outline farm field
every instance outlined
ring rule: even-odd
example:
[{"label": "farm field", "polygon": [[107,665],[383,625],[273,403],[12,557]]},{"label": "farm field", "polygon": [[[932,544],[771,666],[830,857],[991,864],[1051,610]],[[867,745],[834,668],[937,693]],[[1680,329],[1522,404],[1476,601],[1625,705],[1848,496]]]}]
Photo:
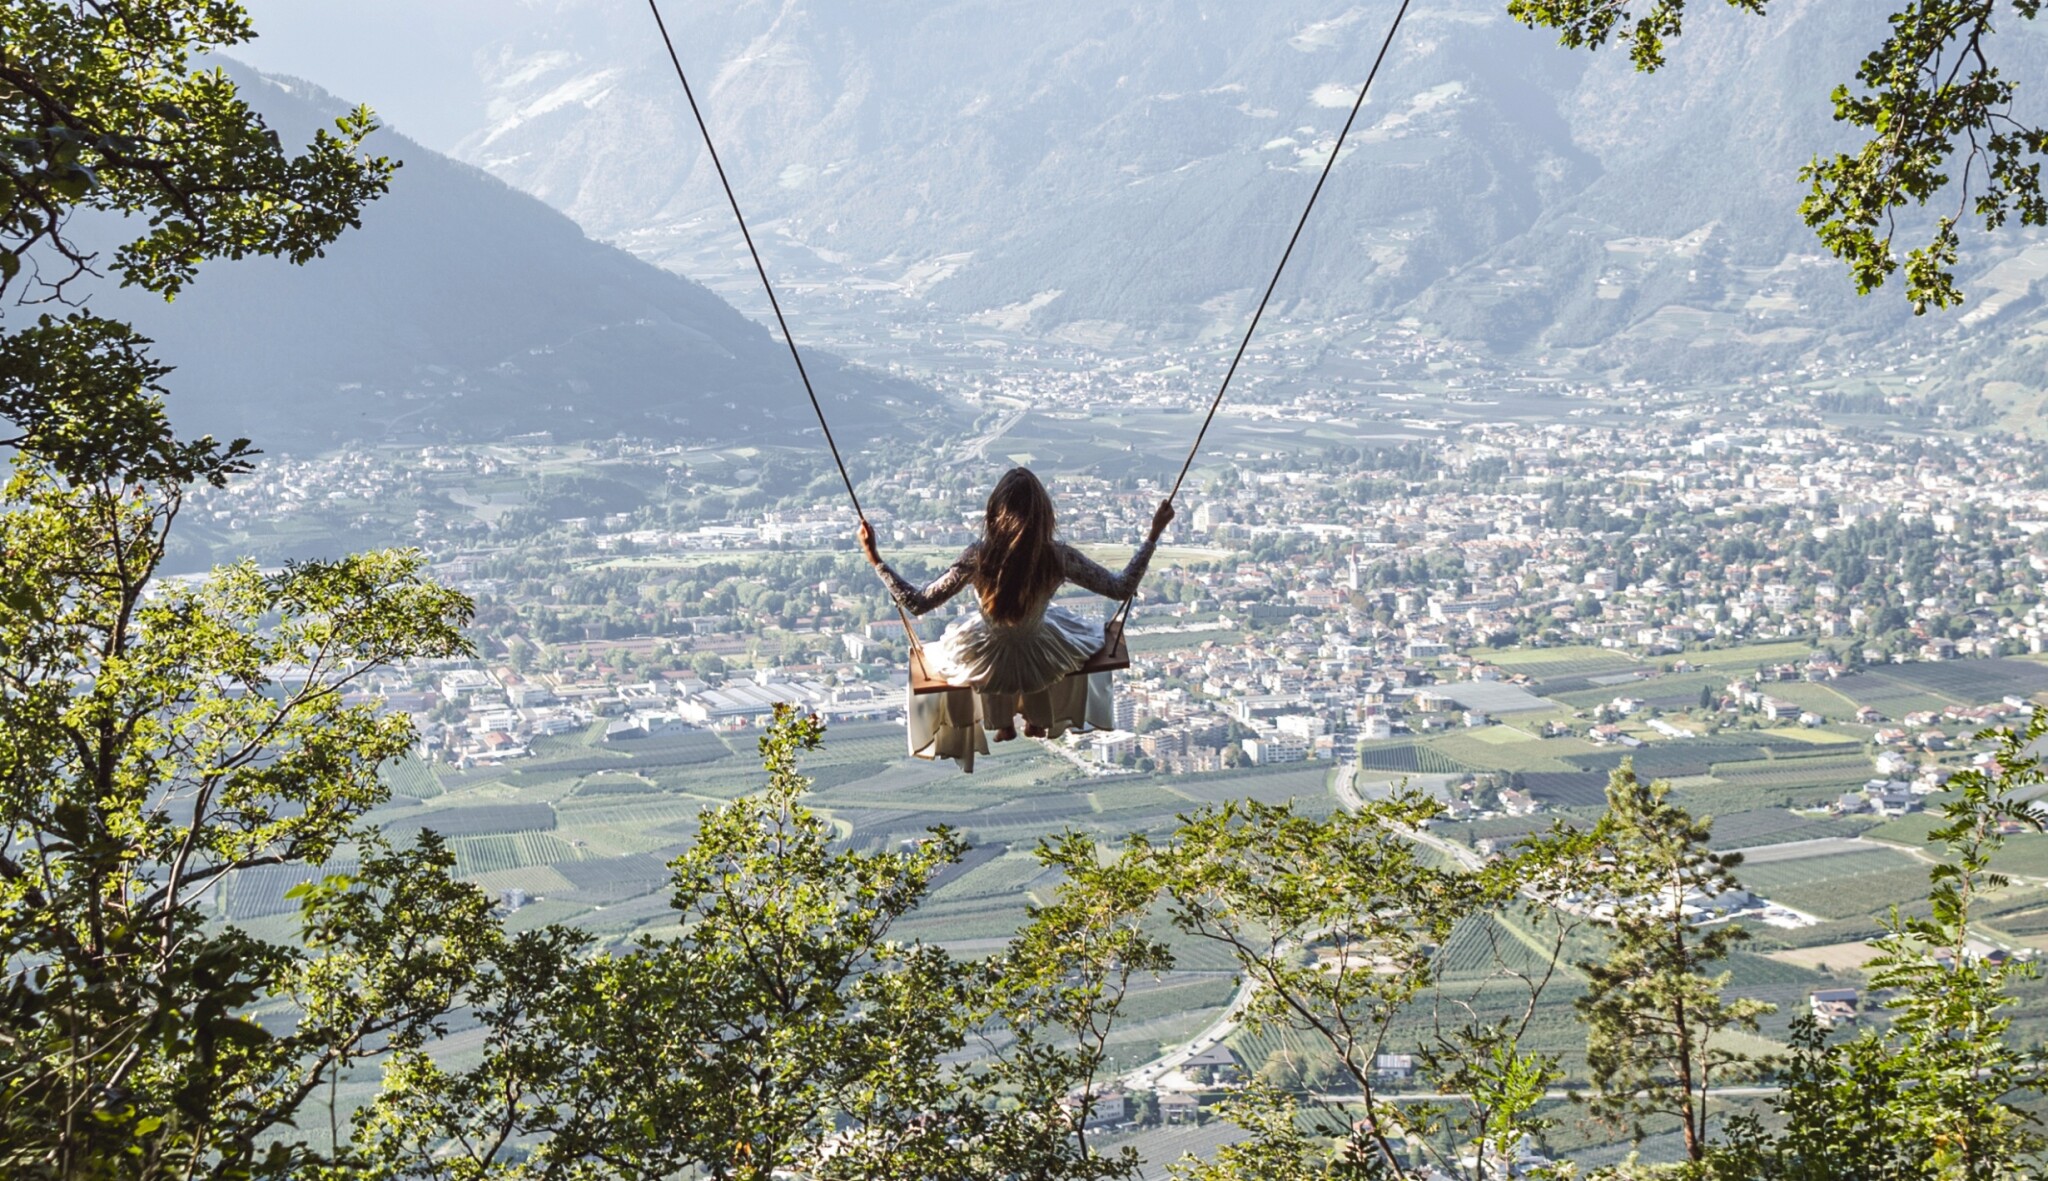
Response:
[{"label": "farm field", "polygon": [[[1462,778],[1485,773],[1540,800],[1540,814],[1441,824],[1440,834],[1465,843],[1507,839],[1599,811],[1610,773],[1627,760],[1641,776],[1674,781],[1679,802],[1713,819],[1716,848],[1746,853],[1736,877],[1757,893],[1827,920],[1800,932],[1768,932],[1730,963],[1733,992],[1797,1009],[1810,988],[1856,973],[1878,914],[1925,898],[1927,866],[1903,851],[1856,839],[1868,833],[1918,844],[1926,829],[1918,819],[1885,823],[1792,810],[1828,801],[1873,776],[1866,730],[1842,724],[1827,728],[1745,728],[1751,715],[1720,731],[1673,739],[1630,717],[1622,725],[1637,747],[1540,736],[1547,722],[1563,721],[1584,733],[1590,723],[1572,715],[1624,696],[1641,698],[1695,732],[1726,722],[1696,714],[1698,698],[1762,663],[1803,659],[1807,645],[1773,645],[1708,653],[1700,672],[1674,673],[1598,648],[1508,649],[1486,657],[1564,708],[1510,716],[1507,722],[1362,744],[1356,788],[1370,797],[1400,782],[1444,796]],[[519,889],[533,900],[511,920],[519,929],[561,921],[609,936],[671,932],[666,863],[695,839],[700,813],[763,785],[750,733],[704,733],[606,745],[600,727],[538,743],[533,760],[461,773],[406,762],[387,772],[395,798],[379,815],[395,838],[430,827],[448,838],[461,872],[494,894]],[[850,849],[897,849],[941,822],[962,831],[976,848],[896,932],[971,956],[997,951],[1058,882],[1032,855],[1040,839],[1071,829],[1110,843],[1133,831],[1158,837],[1201,806],[1245,798],[1322,812],[1335,806],[1327,761],[1188,775],[1086,773],[1057,753],[1027,742],[1002,745],[971,774],[906,758],[903,727],[886,721],[836,725],[802,767],[815,783],[809,800]],[[1178,965],[1134,995],[1113,1052],[1134,1062],[1206,1025],[1234,988],[1229,960],[1161,923]],[[1444,980],[1464,997],[1491,997],[1493,969],[1533,967],[1542,941],[1503,916],[1461,923],[1436,955]],[[1869,691],[1894,700],[1982,698],[1947,670],[1898,665],[1830,685],[1772,683],[1773,693],[1844,724]],[[223,889],[222,912],[236,921],[275,925],[291,919],[284,893],[304,878],[250,874]],[[1557,1052],[1568,1070],[1583,1067],[1583,1030],[1569,1003],[1580,985],[1568,969],[1535,1021],[1535,1045]],[[2048,896],[2004,909],[1990,925],[2004,936],[2048,943]],[[2048,837],[2013,840],[2005,869],[2048,880]],[[2048,665],[2021,660],[1993,670],[1998,685],[2048,688]],[[1204,631],[1141,638],[1180,648],[1236,634]],[[1236,1038],[1253,1070],[1273,1047],[1241,1031]],[[1785,1026],[1774,1016],[1757,1046],[1776,1046]]]},{"label": "farm field", "polygon": [[1927,662],[1880,666],[1839,678],[1831,687],[1857,704],[1871,706],[1894,720],[1906,713],[1923,710],[1939,711],[1951,705],[1977,705],[1996,701],[2008,695],[2030,700],[2048,691],[2048,664],[2028,659],[2006,658],[1943,662]]},{"label": "farm field", "polygon": [[1219,803],[1225,800],[1251,798],[1264,803],[1279,804],[1291,799],[1301,802],[1313,811],[1326,811],[1334,805],[1328,790],[1332,768],[1326,763],[1302,763],[1207,774],[1149,777],[1144,781],[1178,796],[1188,802],[1183,811],[1203,803]]},{"label": "farm field", "polygon": [[1710,773],[1717,782],[1734,787],[1793,787],[1838,786],[1844,788],[1858,786],[1871,776],[1871,762],[1861,752],[1853,750],[1839,754],[1821,750],[1810,757],[1780,756],[1756,760],[1718,762],[1711,765]]},{"label": "farm field", "polygon": [[1925,897],[1928,883],[1926,866],[1903,853],[1878,846],[1825,851],[1822,855],[1746,863],[1735,872],[1743,886],[1780,904],[1826,919],[1846,919],[1887,913],[1893,905],[1903,905]]},{"label": "farm field", "polygon": [[1809,970],[1835,973],[1860,972],[1865,964],[1879,953],[1867,942],[1853,941],[1812,947],[1788,949],[1767,953],[1769,959]]},{"label": "farm field", "polygon": [[1640,662],[1626,655],[1602,648],[1584,646],[1580,647],[1520,648],[1487,651],[1476,655],[1510,673],[1526,675],[1536,680],[1593,675],[1630,670],[1641,666]]},{"label": "farm field", "polygon": [[1429,747],[1450,762],[1477,770],[1538,771],[1563,771],[1571,768],[1563,759],[1570,754],[1589,749],[1586,745],[1557,740],[1545,741],[1512,726],[1489,726],[1450,733],[1430,740]]},{"label": "farm field", "polygon": [[[1994,858],[1993,867],[2000,872],[2039,883],[2048,880],[2048,835],[2023,832],[2006,837],[2003,845]],[[1925,812],[1897,818],[1871,829],[1868,834],[1872,838],[1939,853],[1927,840],[1928,833],[1939,821]]]},{"label": "farm field", "polygon": [[[462,773],[416,764],[395,772],[407,790],[379,815],[389,833],[400,839],[428,827],[448,837],[459,873],[496,894],[519,888],[531,899],[510,921],[518,930],[561,921],[608,937],[671,930],[666,862],[688,846],[703,810],[758,789],[764,781],[750,734],[698,733],[605,745],[600,727],[538,743],[535,759]],[[1246,797],[1325,811],[1333,807],[1327,761],[1199,774],[1086,776],[1059,755],[1027,742],[1004,745],[966,776],[949,764],[906,759],[903,728],[891,721],[834,725],[821,749],[804,757],[801,769],[815,781],[809,801],[852,847],[873,851],[899,847],[941,822],[961,830],[976,847],[895,934],[948,946],[960,954],[984,954],[1001,946],[1026,919],[1026,906],[1049,898],[1057,879],[1040,866],[1031,851],[1041,838],[1072,828],[1111,842],[1134,830],[1160,834],[1204,804]],[[1185,963],[1135,995],[1117,1049],[1136,1061],[1207,1023],[1236,987],[1227,968],[1209,949],[1161,927]],[[304,877],[283,875],[238,881],[228,893],[228,914],[266,922],[284,918],[290,909],[282,895]]]},{"label": "farm field", "polygon": [[1926,846],[1929,832],[1938,824],[1937,818],[1924,812],[1888,820],[1872,828],[1867,835],[1874,839],[1910,846]]},{"label": "farm field", "polygon": [[1473,769],[1440,751],[1435,743],[1404,740],[1395,740],[1390,742],[1360,743],[1358,759],[1361,768],[1370,771],[1419,772],[1434,774],[1456,774]]},{"label": "farm field", "polygon": [[1801,886],[1915,865],[1915,860],[1902,852],[1876,844],[1847,840],[1835,840],[1799,848],[1790,848],[1749,855],[1740,869],[1744,885],[1758,892]]},{"label": "farm field", "polygon": [[1824,683],[1780,682],[1769,686],[1769,695],[1789,701],[1830,721],[1853,720],[1860,703]]},{"label": "farm field", "polygon": [[1780,741],[1779,751],[1789,755],[1797,755],[1797,748],[1791,744],[1799,742],[1820,746],[1833,746],[1844,742],[1861,743],[1871,731],[1867,728],[1858,728],[1847,726],[1823,726],[1811,728],[1779,729],[1771,731],[1772,738]]},{"label": "farm field", "polygon": [[1807,641],[1787,641],[1785,642],[1756,644],[1686,653],[1686,659],[1696,666],[1715,669],[1751,670],[1760,665],[1798,662],[1802,661],[1814,651],[1814,645]]},{"label": "farm field", "polygon": [[2023,833],[2008,837],[1996,856],[1994,864],[1997,869],[2010,875],[2038,881],[2048,878],[2048,835]]},{"label": "farm field", "polygon": [[1797,813],[1782,809],[1758,809],[1713,817],[1713,846],[1718,850],[1731,850],[1834,837],[1853,837],[1869,829],[1874,821],[1859,817],[1836,818]]},{"label": "farm field", "polygon": [[1593,708],[1619,697],[1636,697],[1657,709],[1680,710],[1697,706],[1702,690],[1717,694],[1726,686],[1730,676],[1722,672],[1697,672],[1693,673],[1661,673],[1551,694],[1560,703],[1578,709]]},{"label": "farm field", "polygon": [[424,800],[439,796],[443,789],[431,766],[416,758],[408,757],[389,763],[379,772],[395,796]]}]

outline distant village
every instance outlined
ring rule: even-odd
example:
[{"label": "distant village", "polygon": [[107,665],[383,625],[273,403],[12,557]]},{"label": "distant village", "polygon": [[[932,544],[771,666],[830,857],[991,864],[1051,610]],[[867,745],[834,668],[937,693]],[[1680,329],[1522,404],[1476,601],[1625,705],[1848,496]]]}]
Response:
[{"label": "distant village", "polygon": [[[1117,729],[1074,740],[1070,756],[1104,774],[1132,768],[1195,771],[1350,756],[1360,745],[1493,722],[1554,705],[1486,655],[1507,645],[1594,645],[1644,661],[1644,673],[1689,671],[1689,650],[1796,638],[1813,644],[1812,657],[1733,677],[1689,714],[1813,726],[1827,719],[1772,690],[1780,681],[1826,682],[1858,668],[2048,651],[2048,488],[2029,487],[2026,446],[1990,438],[1851,437],[1813,423],[1786,426],[1793,386],[1754,390],[1757,407],[1707,429],[1642,397],[1641,426],[1484,422],[1436,432],[1390,395],[1379,417],[1414,427],[1414,446],[1303,458],[1239,451],[1199,482],[1133,615],[1130,637],[1146,652],[1119,695]],[[225,532],[311,515],[363,526],[408,506],[408,531],[444,578],[485,604],[490,650],[474,667],[429,672],[389,691],[393,704],[417,713],[430,755],[460,767],[523,757],[533,739],[604,724],[608,743],[684,729],[746,727],[777,701],[795,701],[830,718],[888,718],[901,709],[904,636],[866,571],[847,559],[854,517],[839,499],[801,508],[769,499],[716,520],[676,520],[675,501],[740,486],[761,473],[685,448],[619,440],[576,457],[583,470],[657,473],[669,504],[583,517],[538,517],[528,496],[476,489],[573,453],[542,436],[495,445],[453,445],[268,461],[253,478],[200,499],[200,518]],[[703,559],[745,561],[795,552],[831,556],[831,571],[778,617],[768,596],[715,613],[641,593],[638,613],[595,609],[587,580]],[[2020,700],[1889,717],[1870,707],[1842,720],[1873,728],[1872,784],[1835,807],[1897,815],[1946,772],[1921,757],[2021,708]],[[907,570],[932,569],[972,531],[972,487],[918,463],[881,475],[873,519]],[[1113,563],[1137,535],[1160,491],[1143,480],[1058,477],[1063,532]],[[1610,703],[1554,724],[1556,732],[1626,746],[1651,733],[1676,742],[1697,728],[1659,717],[1621,683]],[[1317,422],[1339,412],[1335,399],[1306,397],[1243,413]],[[1864,559],[1859,526],[1907,538],[1891,561]],[[760,656],[758,637],[773,630],[805,641],[799,660]],[[571,641],[528,633],[536,621],[586,619]],[[1559,388],[1557,398],[1613,400],[1629,391]],[[1505,809],[1534,806],[1511,790]],[[507,653],[538,654],[516,670]]]},{"label": "distant village", "polygon": [[[2033,445],[2000,435],[1845,429],[1827,417],[1832,392],[1858,380],[1899,391],[1932,361],[1915,355],[1873,357],[1744,379],[1713,402],[1646,383],[1595,384],[1493,369],[1439,340],[1393,326],[1358,348],[1352,385],[1247,390],[1225,416],[1245,429],[1198,468],[1132,620],[1130,638],[1144,653],[1119,696],[1117,729],[1073,741],[1070,756],[1104,775],[1133,768],[1191,771],[1351,756],[1361,745],[1491,723],[1554,705],[1487,653],[1514,646],[1592,645],[1643,661],[1642,673],[1685,672],[1693,650],[1798,639],[1812,656],[1735,675],[1675,721],[1620,683],[1611,702],[1553,723],[1554,732],[1624,746],[1650,738],[1681,742],[1702,720],[1871,727],[1872,784],[1835,807],[1897,814],[1944,772],[1933,755],[2019,706],[1990,699],[1968,709],[1824,719],[1772,686],[1833,680],[1859,668],[2048,652],[2048,487],[2036,486]],[[478,599],[485,659],[386,688],[419,718],[432,757],[462,766],[520,758],[534,739],[604,724],[606,742],[753,723],[776,700],[796,701],[831,718],[890,718],[901,708],[905,637],[851,549],[854,515],[803,451],[697,448],[629,437],[573,447],[539,433],[487,443],[355,449],[319,458],[268,458],[251,478],[198,497],[198,523],[244,553],[300,528],[404,537],[427,553],[437,575]],[[987,364],[951,387],[977,431],[953,453],[899,453],[862,476],[884,546],[907,573],[932,572],[973,534],[984,476],[1040,433],[1130,412],[1178,413],[1188,396],[1173,364],[1139,365],[1045,344],[1004,347],[977,337]],[[1150,479],[1050,472],[1064,535],[1115,564],[1139,535],[1161,491]],[[1281,328],[1262,341],[1251,362],[1283,369],[1326,345],[1326,332]],[[1375,440],[1370,447],[1244,446],[1274,424]],[[1909,394],[1865,395],[1879,413],[1926,413]],[[627,504],[585,494],[595,484],[637,489]],[[798,554],[830,559],[776,586]],[[926,354],[969,347],[935,336]],[[1534,806],[1511,790],[1502,807]]]}]

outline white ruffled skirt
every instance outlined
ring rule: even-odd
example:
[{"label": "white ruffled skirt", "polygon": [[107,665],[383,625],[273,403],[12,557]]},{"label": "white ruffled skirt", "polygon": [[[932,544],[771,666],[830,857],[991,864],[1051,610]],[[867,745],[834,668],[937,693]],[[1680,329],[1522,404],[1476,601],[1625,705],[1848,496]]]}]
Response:
[{"label": "white ruffled skirt", "polygon": [[1069,676],[1103,646],[1105,621],[1088,619],[1062,606],[1048,605],[1040,617],[1009,626],[992,625],[978,615],[950,624],[941,638],[923,649],[927,672],[960,688],[921,696],[905,688],[909,754],[921,759],[952,758],[971,773],[975,755],[990,753],[986,731],[1012,725],[1017,714],[1055,739],[1070,731],[1114,728],[1114,703],[1111,673],[1101,672],[1082,677]]}]

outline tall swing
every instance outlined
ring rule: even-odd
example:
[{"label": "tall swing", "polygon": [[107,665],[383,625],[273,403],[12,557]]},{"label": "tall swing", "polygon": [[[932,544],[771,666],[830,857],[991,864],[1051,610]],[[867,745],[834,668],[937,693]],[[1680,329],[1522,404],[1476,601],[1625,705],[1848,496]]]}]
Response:
[{"label": "tall swing", "polygon": [[[768,300],[858,519],[864,526],[869,524],[789,326],[665,22],[657,0],[647,0],[707,150],[744,239]],[[1373,63],[1214,398],[1190,448],[1166,501],[1176,499],[1322,192],[1408,10],[1411,0],[1402,0]],[[1124,633],[1133,600],[1125,598],[1104,628],[1104,645],[1069,676],[1076,677],[1127,669],[1132,665]],[[910,646],[910,691],[919,696],[964,688],[930,674],[925,660],[923,643],[908,614],[899,603],[896,608]]]}]

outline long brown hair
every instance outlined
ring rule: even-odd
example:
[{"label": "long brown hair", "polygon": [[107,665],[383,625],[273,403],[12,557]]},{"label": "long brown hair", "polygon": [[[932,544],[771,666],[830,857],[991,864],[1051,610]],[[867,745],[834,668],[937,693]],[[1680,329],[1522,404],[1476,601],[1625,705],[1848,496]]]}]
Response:
[{"label": "long brown hair", "polygon": [[1035,605],[1050,597],[1064,579],[1063,564],[1054,543],[1055,513],[1051,499],[1039,479],[1028,468],[1016,467],[1005,473],[993,488],[987,503],[982,547],[975,580],[984,616],[992,622],[1006,625],[1021,622]]}]

